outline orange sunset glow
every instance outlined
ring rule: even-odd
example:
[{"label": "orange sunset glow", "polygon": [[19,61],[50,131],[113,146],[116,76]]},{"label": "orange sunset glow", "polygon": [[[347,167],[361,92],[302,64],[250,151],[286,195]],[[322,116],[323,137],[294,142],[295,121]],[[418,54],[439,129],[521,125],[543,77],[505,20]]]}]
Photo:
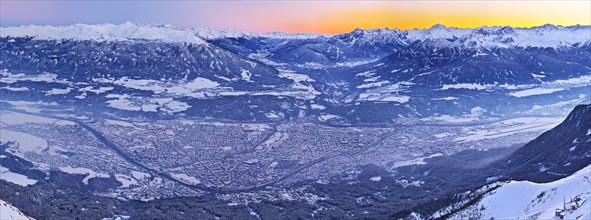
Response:
[{"label": "orange sunset glow", "polygon": [[397,28],[401,29],[428,28],[436,24],[458,27],[503,26],[529,27],[547,24],[562,25],[591,25],[591,1],[487,1],[471,0],[453,1],[140,1],[134,1],[2,1],[0,9],[1,25],[41,24],[58,25],[80,23],[121,23],[128,21],[143,23],[170,24],[179,27],[197,27],[219,29],[238,29],[263,33],[271,31],[280,31],[289,33],[307,32],[331,34],[348,32],[356,28]]},{"label": "orange sunset glow", "polygon": [[288,32],[343,33],[359,27],[364,29],[385,27],[402,29],[423,28],[428,28],[436,24],[464,28],[471,28],[483,26],[502,26],[507,25],[519,27],[526,27],[539,26],[544,24],[567,25],[589,25],[591,21],[590,1],[555,2],[545,1],[541,2],[531,1],[514,2],[500,1],[468,1],[444,2],[421,1],[417,2],[381,2],[336,10],[331,10],[323,14],[318,14],[311,18],[285,22],[286,27],[281,30]]}]

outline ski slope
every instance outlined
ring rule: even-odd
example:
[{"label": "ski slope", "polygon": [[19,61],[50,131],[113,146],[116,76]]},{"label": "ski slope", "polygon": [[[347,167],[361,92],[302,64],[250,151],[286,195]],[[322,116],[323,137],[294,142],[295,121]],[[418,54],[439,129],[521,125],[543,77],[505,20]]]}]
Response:
[{"label": "ski slope", "polygon": [[[561,219],[555,215],[556,209],[566,206],[565,219],[591,219],[591,164],[583,169],[568,177],[549,183],[536,183],[525,181],[512,181],[486,194],[481,201],[476,204],[453,215],[451,219]],[[575,197],[580,197],[578,203],[574,202]],[[572,209],[573,205],[576,209]]]}]

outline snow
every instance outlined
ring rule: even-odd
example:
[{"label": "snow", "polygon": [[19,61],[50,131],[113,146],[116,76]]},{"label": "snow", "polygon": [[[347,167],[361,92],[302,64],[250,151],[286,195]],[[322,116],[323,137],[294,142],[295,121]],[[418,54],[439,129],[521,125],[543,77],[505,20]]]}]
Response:
[{"label": "snow", "polygon": [[365,71],[367,72],[363,72],[356,74],[356,76],[361,77],[372,77],[376,74],[375,73],[374,71]]},{"label": "snow", "polygon": [[42,150],[47,149],[48,145],[46,140],[36,136],[29,134],[10,130],[4,129],[0,129],[2,135],[0,135],[0,142],[4,143],[9,142],[14,142],[16,143],[15,147],[11,147],[8,149],[18,151],[20,156],[20,153],[30,152],[34,152],[41,153]]},{"label": "snow", "polygon": [[131,177],[127,175],[120,174],[116,174],[114,175],[117,180],[118,181],[122,183],[122,186],[119,187],[123,188],[127,188],[131,186],[138,185],[138,184],[137,180],[132,177]]},{"label": "snow", "polygon": [[[556,47],[571,46],[577,43],[583,44],[591,41],[588,37],[589,26],[566,27],[560,26],[544,26],[529,28],[514,28],[506,26],[484,27],[470,29],[462,28],[446,27],[442,25],[436,25],[429,29],[415,29],[403,31],[396,29],[385,29],[355,30],[354,32],[362,36],[353,38],[351,42],[346,42],[352,46],[359,44],[394,43],[404,45],[417,41],[423,41],[428,40],[439,46],[460,46],[481,48],[534,47]],[[232,29],[220,30],[215,30],[204,28],[183,29],[174,27],[170,25],[142,25],[129,22],[117,25],[111,24],[100,24],[94,25],[78,24],[67,26],[40,26],[34,25],[6,27],[0,27],[0,37],[12,36],[17,37],[32,36],[43,40],[66,39],[103,41],[126,41],[138,39],[167,42],[180,42],[196,44],[208,44],[202,39],[237,38],[255,38],[260,37],[281,40],[288,42],[293,39],[301,39],[324,38],[332,37],[336,40],[342,40],[342,36],[350,39],[353,35],[347,33],[335,36],[304,33],[288,34],[277,32],[272,32],[261,34]],[[361,65],[357,63],[352,62],[340,64],[344,66]],[[447,39],[459,39],[451,42]]]},{"label": "snow", "polygon": [[310,108],[313,109],[323,110],[327,108],[326,107],[322,105],[316,104],[310,104]]},{"label": "snow", "polygon": [[[291,73],[283,73],[282,77],[294,80],[294,83],[287,88],[281,88],[274,91],[236,91],[230,87],[221,87],[219,83],[213,81],[205,78],[200,77],[190,81],[167,81],[145,80],[137,80],[126,78],[116,79],[98,79],[97,82],[110,83],[130,88],[148,91],[151,91],[158,95],[163,96],[190,97],[203,99],[222,96],[242,96],[246,95],[253,96],[288,96],[306,100],[313,99],[321,93],[313,88],[314,87],[300,83],[305,81],[312,82],[313,80],[301,74]],[[138,111],[142,110],[141,105],[134,105],[131,99],[138,99],[125,94],[109,94],[106,98],[117,98],[120,100],[112,100],[107,102],[112,107],[132,111]],[[183,111],[184,107],[181,106],[177,111]]]},{"label": "snow", "polygon": [[412,186],[419,187],[425,183],[425,181],[419,180],[410,181],[405,179],[401,179],[403,180],[396,180],[396,183],[400,184],[403,188],[408,188],[406,187]]},{"label": "snow", "polygon": [[[369,78],[362,80],[365,82],[376,82],[379,78],[380,80],[381,76],[377,76]],[[358,87],[359,89],[359,86]]]},{"label": "snow", "polygon": [[472,115],[475,116],[473,115],[478,115],[486,112],[487,111],[483,108],[479,106],[477,106],[475,107],[470,110]]},{"label": "snow", "polygon": [[580,86],[588,86],[591,82],[591,75],[590,75],[581,76],[581,77],[566,79],[561,80],[557,80],[550,82],[549,82],[545,84],[554,85],[563,85],[571,87]]},{"label": "snow", "polygon": [[50,102],[50,103],[39,101],[35,102],[25,101],[16,101],[0,100],[0,102],[4,102],[9,104],[13,106],[16,109],[22,110],[24,111],[37,113],[41,112],[42,108],[46,106],[50,106],[54,107],[59,105],[55,102]]},{"label": "snow", "polygon": [[435,134],[434,136],[437,138],[439,138],[439,139],[451,136],[453,136],[453,134],[448,132],[444,132],[444,133]]},{"label": "snow", "polygon": [[90,86],[82,88],[81,88],[77,91],[86,92],[92,92],[96,94],[100,94],[105,92],[110,91],[114,89],[114,87],[99,87],[97,88]]},{"label": "snow", "polygon": [[[502,26],[488,27],[486,26],[472,29],[466,28],[461,28],[447,27],[440,25],[436,25],[429,29],[414,29],[406,31],[409,42],[420,40],[421,41],[430,40],[441,46],[461,46],[483,48],[489,48],[498,47],[502,48],[513,47],[553,47],[570,46],[577,43],[583,43],[591,41],[588,36],[590,26],[565,27],[552,25],[528,28],[515,28],[507,26]],[[453,39],[455,38],[459,40],[451,42],[445,39]]]},{"label": "snow", "polygon": [[406,82],[400,82],[393,84],[387,84],[390,82],[385,81],[381,81],[383,82],[375,83],[364,84],[359,87],[366,88],[373,88],[361,93],[360,93],[357,99],[359,101],[387,102],[398,102],[402,104],[409,102],[410,96],[399,94],[407,87],[414,83]]},{"label": "snow", "polygon": [[[520,85],[504,84],[480,84],[468,83],[448,84],[444,84],[439,90],[461,89],[480,90],[485,90],[492,91],[501,89],[510,90],[520,90],[518,91],[513,91],[507,94],[516,97],[524,97],[536,95],[549,94],[571,88],[586,86],[589,86],[591,83],[591,76],[582,76],[574,78],[544,82],[540,84],[524,84]],[[447,97],[445,98],[438,98],[432,100],[454,100],[455,97]]]},{"label": "snow", "polygon": [[191,106],[184,102],[174,100],[173,98],[161,98],[139,97],[133,97],[127,94],[108,94],[105,98],[116,98],[111,100],[106,101],[109,107],[130,111],[134,111],[155,112],[161,111],[169,113],[172,113],[185,111],[191,107]]},{"label": "snow", "polygon": [[381,181],[382,177],[380,176],[374,176],[376,177],[372,177],[371,176],[370,181],[378,182]]},{"label": "snow", "polygon": [[118,95],[120,94],[110,94],[105,97],[107,98],[115,98],[117,99],[105,101],[109,107],[130,111],[139,111],[143,109],[139,106],[138,106],[132,102],[128,99],[130,96],[126,94]]},{"label": "snow", "polygon": [[416,165],[422,165],[427,163],[423,160],[436,157],[443,156],[443,154],[439,153],[434,153],[436,154],[428,155],[430,156],[416,158],[411,160],[395,162],[393,166],[390,168],[392,169],[405,166]]},{"label": "snow", "polygon": [[74,167],[69,166],[65,167],[60,167],[59,170],[66,173],[73,174],[82,174],[87,176],[81,181],[85,184],[88,184],[89,179],[100,177],[101,178],[109,178],[110,176],[109,174],[99,173],[96,172],[90,169],[81,167]]},{"label": "snow", "polygon": [[285,70],[281,70],[279,73],[279,77],[286,78],[290,79],[297,83],[302,82],[313,82],[316,80],[311,79],[308,75],[300,74],[292,72]]},{"label": "snow", "polygon": [[419,119],[422,121],[442,121],[452,123],[463,123],[476,121],[479,119],[472,117],[456,117],[448,115],[436,115],[438,116],[433,116],[425,118]]},{"label": "snow", "polygon": [[303,64],[296,64],[297,67],[312,69],[320,70],[321,69],[327,69],[325,68],[329,67],[322,64],[313,62],[307,62]]},{"label": "snow", "polygon": [[399,95],[392,95],[390,94],[386,95],[376,94],[362,93],[361,95],[360,93],[358,100],[361,101],[365,101],[386,102],[395,102],[404,103],[409,102],[410,98],[409,96]]},{"label": "snow", "polygon": [[272,31],[272,32],[265,33],[260,36],[263,37],[277,39],[309,39],[321,37],[326,37],[330,35],[327,35],[311,33],[298,33],[288,34],[281,32],[276,31]]},{"label": "snow", "polygon": [[557,102],[552,104],[542,105],[533,105],[531,109],[526,112],[526,113],[531,114],[544,114],[550,112],[563,112],[571,109],[576,105],[584,102],[586,96],[582,94],[581,94],[579,99],[575,99],[564,101]]},{"label": "snow", "polygon": [[338,119],[342,118],[341,116],[330,114],[325,114],[318,116],[318,119],[322,121],[328,121],[334,119]]},{"label": "snow", "polygon": [[483,90],[487,89],[487,86],[482,85],[478,84],[468,83],[461,83],[457,84],[444,84],[440,90],[459,89],[464,89],[479,90]]},{"label": "snow", "polygon": [[216,30],[208,28],[194,28],[190,30],[201,38],[209,40],[213,40],[223,38],[229,37],[230,38],[238,38],[242,37],[249,38],[256,38],[260,36],[260,34],[251,32],[241,31],[243,30],[232,29]]},{"label": "snow", "polygon": [[459,99],[456,97],[455,97],[447,96],[449,97],[435,98],[431,100],[444,100],[448,101],[457,100]]},{"label": "snow", "polygon": [[183,182],[190,184],[196,185],[201,183],[201,181],[194,177],[183,173],[173,173],[170,175],[177,179]]},{"label": "snow", "polygon": [[243,69],[242,68],[240,73],[242,80],[249,82],[252,82],[251,79],[252,74],[247,70]]},{"label": "snow", "polygon": [[[550,94],[556,92],[571,88],[587,86],[591,85],[591,76],[586,75],[580,77],[558,80],[548,82],[544,82],[536,87],[510,93],[509,95],[516,97],[524,97],[536,95]],[[524,85],[519,88],[527,87],[527,85]],[[534,87],[534,85],[530,85],[529,87]]]},{"label": "snow", "polygon": [[2,200],[0,200],[0,219],[5,220],[17,220],[34,219],[30,217],[29,217],[23,213],[17,208],[6,202]]},{"label": "snow", "polygon": [[75,125],[75,123],[70,121],[61,120],[43,117],[32,115],[14,112],[4,111],[2,111],[0,117],[0,122],[5,123],[9,125],[16,125],[28,123],[50,123],[52,124],[65,126],[66,125]]},{"label": "snow", "polygon": [[389,81],[381,81],[377,82],[367,83],[357,86],[357,88],[362,89],[372,88],[379,87],[385,85],[389,83]]},{"label": "snow", "polygon": [[[591,165],[590,165],[568,177],[549,183],[536,183],[525,181],[512,181],[485,195],[483,199],[469,209],[454,215],[452,219],[465,219],[469,213],[467,211],[475,211],[480,213],[480,219],[531,219],[558,219],[555,215],[556,208],[563,208],[563,202],[566,201],[567,209],[576,204],[570,200],[578,196],[583,200],[579,202],[582,207],[564,212],[566,219],[591,219]],[[480,209],[484,206],[484,210]]]},{"label": "snow", "polygon": [[365,64],[371,63],[377,61],[377,59],[372,59],[374,60],[360,61],[346,62],[336,63],[335,67],[353,67]]},{"label": "snow", "polygon": [[12,84],[16,82],[22,81],[41,82],[51,83],[72,84],[66,80],[61,79],[57,79],[57,74],[45,73],[34,75],[26,75],[21,73],[17,74],[10,73],[5,70],[0,70],[0,82],[3,83]]},{"label": "snow", "polygon": [[272,119],[278,119],[283,118],[280,115],[274,112],[270,112],[265,114],[267,118]]},{"label": "snow", "polygon": [[38,180],[30,179],[24,175],[12,172],[7,168],[0,166],[0,179],[12,183],[22,186],[27,186],[35,184]]},{"label": "snow", "polygon": [[18,92],[21,91],[28,91],[30,90],[26,87],[12,87],[6,86],[4,87],[0,87],[0,89],[4,89],[6,90]]},{"label": "snow", "polygon": [[25,37],[30,36],[42,40],[55,40],[64,39],[104,41],[129,41],[139,39],[145,40],[166,42],[175,43],[207,44],[204,40],[196,36],[193,31],[174,28],[169,25],[164,26],[150,25],[143,25],[127,22],[119,25],[109,24],[100,24],[94,25],[78,24],[67,26],[42,26],[34,25],[7,27],[0,27],[0,37]]},{"label": "snow", "polygon": [[518,118],[510,119],[499,122],[492,124],[497,128],[493,129],[472,130],[468,132],[468,135],[460,137],[455,138],[454,141],[463,143],[467,142],[476,141],[487,139],[491,139],[527,132],[542,131],[549,130],[553,128],[562,122],[562,118],[525,117],[523,118]]},{"label": "snow", "polygon": [[258,37],[277,39],[286,39],[284,40],[292,39],[307,39],[321,37],[326,35],[315,34],[309,33],[300,33],[288,34],[280,32],[275,31],[262,34],[235,29],[222,29],[218,30],[207,28],[193,28],[192,31],[198,36],[204,39],[212,40],[216,39],[225,38],[260,38]]},{"label": "snow", "polygon": [[158,112],[157,107],[158,109],[159,105],[153,104],[147,103],[149,104],[142,104],[141,106],[141,110],[145,112]]},{"label": "snow", "polygon": [[191,107],[191,106],[184,102],[171,100],[173,99],[171,98],[166,98],[168,99],[164,99],[163,98],[164,102],[158,104],[164,105],[163,106],[162,110],[166,112],[172,113],[173,112],[180,112],[185,111]]},{"label": "snow", "polygon": [[133,178],[137,180],[141,180],[146,178],[150,178],[152,176],[148,173],[132,170],[132,174],[131,174]]},{"label": "snow", "polygon": [[[246,95],[253,96],[261,96],[265,95],[274,96],[290,96],[299,99],[304,99],[306,100],[313,99],[321,93],[308,84],[304,84],[301,82],[313,82],[314,80],[305,75],[285,71],[281,71],[279,76],[285,78],[291,79],[295,82],[287,88],[280,88],[274,91],[237,91],[230,87],[223,87],[218,83],[207,78],[199,77],[190,81],[183,80],[177,81],[142,80],[132,79],[125,77],[118,79],[95,79],[96,82],[105,83],[110,83],[124,87],[147,91],[151,91],[160,96],[188,97],[204,99],[222,96],[242,96]],[[117,100],[109,101],[111,107],[132,111],[142,111],[141,105],[136,106],[128,99],[133,99],[133,97],[121,97]],[[252,83],[250,72],[242,70],[242,79]],[[180,107],[179,111],[184,111],[185,107]]]},{"label": "snow", "polygon": [[219,83],[213,81],[202,77],[198,77],[191,81],[164,81],[141,79],[132,79],[125,77],[118,79],[96,79],[97,82],[107,83],[111,83],[125,87],[130,88],[147,91],[152,91],[157,94],[166,93],[177,95],[190,96],[190,94],[196,91],[206,89],[210,89],[218,87]]},{"label": "snow", "polygon": [[545,88],[533,88],[531,89],[523,90],[515,92],[509,93],[511,96],[518,97],[524,97],[536,95],[549,94],[559,91],[561,91],[564,89],[560,88],[555,88],[551,89]]},{"label": "snow", "polygon": [[51,90],[47,91],[46,92],[47,95],[59,95],[71,93],[69,92],[72,91],[72,88],[61,89],[53,88]]},{"label": "snow", "polygon": [[297,99],[310,100],[314,99],[314,98],[321,93],[309,86],[304,86],[301,84],[293,84],[288,88],[292,90],[264,91],[257,92],[247,91],[220,91],[222,92],[207,94],[211,97],[216,96],[243,96],[247,95],[252,96],[287,96],[292,97]]}]

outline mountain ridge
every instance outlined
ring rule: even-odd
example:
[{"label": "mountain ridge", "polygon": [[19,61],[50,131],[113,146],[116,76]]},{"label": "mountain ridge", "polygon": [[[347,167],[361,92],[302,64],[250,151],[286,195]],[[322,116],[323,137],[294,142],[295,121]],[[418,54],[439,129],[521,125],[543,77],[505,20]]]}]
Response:
[{"label": "mountain ridge", "polygon": [[[370,41],[388,40],[392,35],[408,44],[418,40],[422,41],[428,39],[463,39],[468,41],[480,38],[489,38],[504,35],[513,35],[513,38],[501,39],[500,44],[498,39],[480,39],[491,44],[487,46],[502,46],[508,43],[512,43],[516,46],[528,46],[527,42],[538,38],[538,43],[529,46],[546,47],[569,46],[575,43],[591,42],[591,36],[577,37],[563,33],[567,31],[582,31],[591,30],[591,26],[580,25],[566,26],[548,24],[540,26],[525,28],[506,26],[485,26],[474,28],[465,28],[447,27],[441,24],[437,24],[427,29],[416,29],[402,30],[395,28],[354,29],[350,32],[332,35],[328,34],[301,33],[289,34],[274,31],[262,34],[235,29],[219,30],[204,28],[177,28],[171,25],[160,25],[152,24],[146,25],[130,22],[120,24],[77,24],[61,26],[43,25],[27,25],[0,27],[0,37],[20,37],[33,36],[39,39],[63,39],[116,40],[127,40],[132,39],[159,40],[167,42],[182,42],[200,44],[205,40],[210,40],[224,38],[265,38],[288,39],[303,39],[320,38],[333,39],[361,33],[374,33]],[[542,38],[530,36],[542,34],[553,31],[556,36],[546,36]],[[560,41],[550,41],[553,37],[562,39]],[[513,39],[517,36],[522,36],[526,39]],[[65,36],[59,37],[55,36],[60,34]]]}]

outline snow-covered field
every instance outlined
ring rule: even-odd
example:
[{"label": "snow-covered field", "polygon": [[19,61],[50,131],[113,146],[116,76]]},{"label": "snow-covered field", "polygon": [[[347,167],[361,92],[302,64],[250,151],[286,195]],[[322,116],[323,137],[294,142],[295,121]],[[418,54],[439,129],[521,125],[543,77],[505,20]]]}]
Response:
[{"label": "snow-covered field", "polygon": [[88,184],[88,181],[93,178],[100,177],[105,178],[109,178],[110,176],[109,174],[99,173],[96,172],[90,169],[81,167],[73,167],[67,166],[69,167],[60,167],[59,170],[70,174],[79,174],[88,175],[82,180],[84,184]]},{"label": "snow-covered field", "polygon": [[201,181],[194,177],[183,173],[172,173],[171,175],[176,178],[186,183],[196,185],[201,183]]},{"label": "snow-covered field", "polygon": [[423,160],[436,157],[443,156],[443,154],[439,153],[437,153],[429,156],[416,158],[411,160],[397,162],[390,168],[392,169],[405,166],[416,165],[420,165],[425,164],[427,163]]},{"label": "snow-covered field", "polygon": [[27,176],[9,171],[9,169],[4,167],[0,166],[0,179],[12,183],[23,186],[34,185],[37,181],[38,180],[30,179]]},{"label": "snow-covered field", "polygon": [[511,96],[519,97],[523,97],[535,95],[550,94],[558,91],[562,91],[564,89],[560,88],[553,88],[551,89],[547,88],[535,88],[531,89],[523,90],[519,91],[510,93]]},{"label": "snow-covered field", "polygon": [[527,117],[522,118],[518,118],[506,120],[496,123],[492,124],[486,128],[478,129],[474,129],[467,131],[468,135],[460,137],[458,137],[453,141],[460,142],[465,142],[476,141],[486,139],[492,139],[516,134],[520,133],[536,131],[543,131],[548,130],[554,127],[564,120],[561,118],[528,117]]},{"label": "snow-covered field", "polygon": [[[16,142],[16,149],[19,153],[18,155],[22,155],[20,153],[29,152],[40,152],[48,148],[48,143],[42,138],[26,133],[13,131],[5,129],[0,129],[2,134],[0,137],[0,143]],[[14,153],[16,152],[11,152]]]}]

